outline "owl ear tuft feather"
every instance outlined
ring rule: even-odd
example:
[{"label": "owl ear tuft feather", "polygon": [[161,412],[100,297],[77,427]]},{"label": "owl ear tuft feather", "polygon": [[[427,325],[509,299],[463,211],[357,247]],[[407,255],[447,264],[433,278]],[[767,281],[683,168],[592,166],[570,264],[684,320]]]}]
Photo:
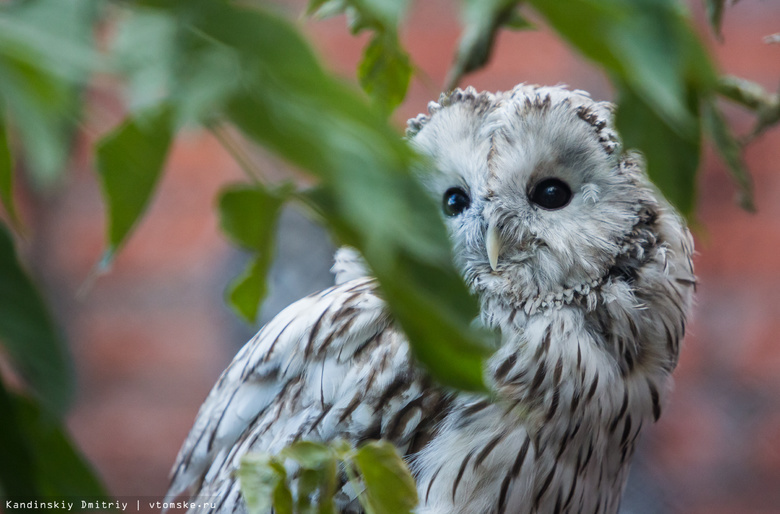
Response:
[{"label": "owl ear tuft feather", "polygon": [[495,103],[496,95],[486,91],[478,92],[473,86],[469,86],[464,89],[457,88],[449,92],[441,94],[438,102],[430,101],[427,107],[428,114],[420,114],[415,117],[407,121],[406,137],[413,137],[422,129],[433,116],[441,110],[456,104],[464,103],[471,104],[472,108],[478,111],[487,108]]},{"label": "owl ear tuft feather", "polygon": [[524,103],[526,108],[543,108],[551,104],[563,105],[581,120],[593,128],[602,147],[608,155],[619,155],[622,150],[621,142],[614,128],[614,105],[609,102],[593,100],[588,92],[577,89],[568,89],[565,85],[547,86],[520,84],[513,88],[509,95],[511,99],[519,100]]},{"label": "owl ear tuft feather", "polygon": [[414,118],[412,118],[407,121],[406,136],[408,138],[414,137],[430,119],[430,116],[423,114],[419,114]]}]

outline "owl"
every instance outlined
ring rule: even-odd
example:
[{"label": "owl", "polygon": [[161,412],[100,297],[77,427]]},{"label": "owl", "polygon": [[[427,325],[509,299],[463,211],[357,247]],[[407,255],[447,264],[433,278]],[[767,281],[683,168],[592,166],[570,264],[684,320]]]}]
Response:
[{"label": "owl", "polygon": [[[648,180],[641,156],[623,149],[614,128],[611,103],[593,101],[584,91],[521,84],[509,92],[477,93],[472,87],[447,93],[408,123],[407,140],[425,158],[418,175],[440,205],[459,267],[468,286],[480,299],[482,323],[497,333],[501,344],[483,368],[490,395],[454,391],[438,385],[414,359],[405,336],[390,314],[378,286],[354,250],[341,250],[336,257],[336,286],[293,303],[265,326],[236,356],[206,399],[174,465],[169,499],[185,494],[215,498],[217,512],[245,512],[235,473],[243,454],[254,451],[276,453],[293,441],[346,439],[354,444],[381,438],[391,441],[408,462],[419,490],[418,514],[480,514],[568,512],[616,513],[638,438],[662,413],[696,284],[692,263],[692,239],[684,223]],[[344,486],[335,499],[343,512],[361,512],[353,491]]]}]

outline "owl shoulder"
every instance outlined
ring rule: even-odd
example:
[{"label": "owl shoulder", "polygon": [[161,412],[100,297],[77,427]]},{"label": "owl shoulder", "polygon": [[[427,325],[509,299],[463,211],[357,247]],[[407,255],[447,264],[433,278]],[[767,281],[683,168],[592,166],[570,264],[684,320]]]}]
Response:
[{"label": "owl shoulder", "polygon": [[[287,307],[258,332],[238,353],[214,386],[198,413],[193,427],[182,446],[171,474],[171,485],[168,498],[175,498],[184,493],[192,494],[198,491],[206,474],[215,472],[217,467],[231,467],[226,458],[232,448],[244,442],[250,434],[257,434],[260,426],[273,420],[276,426],[292,432],[303,428],[293,426],[292,414],[313,408],[321,412],[344,396],[345,389],[354,388],[371,374],[378,385],[393,378],[383,376],[373,359],[377,353],[384,354],[397,366],[407,350],[403,336],[394,328],[385,303],[378,295],[376,281],[368,277],[362,277],[308,296]],[[270,451],[268,444],[259,439],[257,450]],[[315,439],[327,439],[330,434],[313,434]],[[285,440],[278,434],[273,434],[275,440]]]}]

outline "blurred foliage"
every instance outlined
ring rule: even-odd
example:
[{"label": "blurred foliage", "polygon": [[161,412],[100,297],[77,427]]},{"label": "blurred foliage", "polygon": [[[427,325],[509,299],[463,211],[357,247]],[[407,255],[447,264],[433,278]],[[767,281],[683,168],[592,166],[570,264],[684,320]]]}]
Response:
[{"label": "blurred foliage", "polygon": [[108,210],[108,246],[103,261],[108,264],[145,209],[160,177],[173,134],[171,111],[165,103],[132,115],[109,134],[103,137],[95,147],[96,164]]},{"label": "blurred foliage", "polygon": [[445,81],[445,90],[453,89],[464,75],[481,68],[487,64],[491,54],[495,40],[501,28],[505,27],[516,30],[527,29],[533,27],[519,12],[519,6],[523,3],[516,0],[463,0],[462,21],[464,26],[452,66]]},{"label": "blurred foliage", "polygon": [[733,179],[739,186],[739,203],[745,210],[754,211],[755,207],[752,196],[752,182],[743,159],[740,144],[729,128],[727,122],[713,101],[703,105],[702,121],[713,139],[714,146],[725,162]]},{"label": "blurred foliage", "polygon": [[[718,84],[718,92],[723,97],[748,109],[756,115],[757,120],[753,129],[739,141],[740,153],[743,147],[767,130],[780,123],[780,92],[772,94],[763,89],[760,85],[742,78],[731,76],[722,76]],[[771,43],[771,39],[766,42]]]},{"label": "blurred foliage", "polygon": [[238,246],[255,253],[255,257],[251,261],[244,273],[231,284],[228,294],[228,302],[234,310],[250,323],[256,319],[260,303],[266,292],[265,278],[272,262],[274,250],[273,238],[275,226],[283,206],[294,188],[291,184],[285,184],[275,190],[260,187],[234,186],[223,191],[219,199],[220,224],[224,233]]},{"label": "blurred foliage", "polygon": [[0,339],[3,343],[3,347],[19,372],[37,394],[45,408],[55,414],[62,414],[69,405],[73,394],[72,364],[66,346],[53,322],[37,289],[17,260],[11,235],[4,226],[0,225]]},{"label": "blurred foliage", "polygon": [[617,126],[626,147],[640,149],[647,158],[649,176],[684,215],[689,216],[693,213],[695,176],[700,154],[701,132],[698,115],[701,102],[713,94],[715,74],[710,60],[692,28],[685,12],[676,0],[569,0],[565,2],[551,2],[543,0],[529,1],[561,35],[587,57],[600,65],[609,75],[618,92]]},{"label": "blurred foliage", "polygon": [[[83,95],[95,73],[111,73],[121,78],[128,109],[126,120],[95,144],[97,170],[107,208],[107,244],[101,267],[107,267],[144,215],[162,175],[172,141],[182,128],[210,129],[245,168],[251,184],[227,186],[218,199],[221,227],[230,240],[253,254],[247,269],[229,288],[228,301],[245,320],[255,320],[263,296],[278,214],[285,202],[294,201],[321,220],[339,242],[359,248],[378,280],[390,308],[409,337],[414,353],[440,382],[461,389],[483,390],[481,368],[489,347],[471,323],[479,309],[456,272],[436,203],[425,194],[411,171],[418,159],[387,120],[404,99],[415,68],[399,37],[409,0],[310,0],[307,12],[317,18],[345,14],[350,32],[370,34],[356,73],[361,92],[322,67],[298,28],[268,6],[219,0],[28,0],[0,2],[0,198],[6,214],[0,225],[0,343],[24,391],[7,390],[8,377],[0,377],[0,489],[6,494],[45,495],[49,494],[100,495],[100,487],[70,443],[60,423],[73,392],[72,364],[65,344],[18,256],[11,228],[22,232],[13,192],[20,173],[36,188],[56,186],[67,165],[76,128],[83,115]],[[644,151],[652,180],[686,216],[693,213],[696,175],[703,138],[712,140],[738,186],[744,208],[753,208],[751,182],[742,157],[743,146],[780,120],[778,97],[743,79],[719,77],[679,0],[462,0],[463,31],[447,81],[447,89],[487,63],[501,29],[528,29],[537,18],[609,75],[618,93],[617,123],[627,145]],[[386,443],[372,443],[357,449],[330,444],[298,443],[278,456],[253,457],[242,470],[247,498],[256,510],[263,501],[273,500],[278,512],[311,512],[310,493],[320,490],[318,512],[333,512],[327,492],[335,490],[338,466],[362,493],[358,498],[369,512],[407,512],[414,506],[414,486],[401,460]],[[240,149],[247,142],[260,144],[310,174],[316,185],[308,190],[260,181],[262,174]],[[718,97],[736,102],[756,114],[756,127],[745,138],[734,135],[720,110]],[[719,35],[725,1],[705,0],[713,30]],[[291,459],[304,470],[292,492],[282,460]]]},{"label": "blurred foliage", "polygon": [[98,0],[43,1],[3,2],[0,6],[0,92],[9,122],[17,134],[26,169],[36,185],[44,187],[52,186],[64,170],[70,155],[72,140],[82,109],[82,92],[92,71],[99,66],[99,59],[94,48],[93,29],[96,19]]},{"label": "blurred foliage", "polygon": [[[0,410],[4,419],[0,424],[0,489],[9,498],[15,498],[21,501],[39,498],[88,498],[97,501],[107,497],[92,468],[73,446],[63,428],[59,419],[34,400],[6,390],[0,380]],[[11,507],[5,512],[15,512]]]},{"label": "blurred foliage", "polygon": [[726,4],[726,0],[704,0],[705,7],[709,22],[716,36],[720,39],[722,39],[721,26]]},{"label": "blurred foliage", "polygon": [[370,0],[311,0],[308,7],[308,14],[321,19],[341,14],[346,15],[350,32],[355,35],[365,31],[373,32],[371,38],[364,51],[362,59],[358,65],[357,76],[359,83],[372,100],[385,114],[389,114],[404,100],[413,71],[408,53],[401,46],[398,37],[398,27],[408,6],[409,0]]},{"label": "blurred foliage", "polygon": [[[342,439],[325,444],[308,441],[298,441],[284,448],[278,455],[250,453],[244,457],[238,473],[241,489],[247,504],[250,514],[264,514],[272,510],[279,514],[335,514],[338,510],[332,500],[342,485],[341,476],[345,477],[344,492],[351,498],[356,497],[366,514],[411,514],[418,501],[415,483],[406,464],[392,444],[385,441],[369,442],[356,449]],[[295,487],[291,487],[291,475],[296,475]]]},{"label": "blurred foliage", "polygon": [[0,202],[4,206],[8,216],[13,223],[18,223],[18,217],[13,196],[13,172],[14,164],[9,145],[8,131],[4,114],[4,106],[0,103]]}]

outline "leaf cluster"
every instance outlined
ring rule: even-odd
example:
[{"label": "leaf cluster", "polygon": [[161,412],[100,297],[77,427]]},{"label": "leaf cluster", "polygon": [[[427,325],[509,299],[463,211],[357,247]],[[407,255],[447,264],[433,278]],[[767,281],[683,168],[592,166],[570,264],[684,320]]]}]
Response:
[{"label": "leaf cluster", "polygon": [[346,15],[349,29],[353,35],[367,30],[372,34],[357,69],[357,78],[362,88],[371,98],[372,102],[386,114],[392,112],[405,98],[413,71],[409,55],[401,45],[398,36],[398,28],[408,6],[409,0],[310,0],[307,12],[310,16],[322,19],[342,14]]},{"label": "leaf cluster", "polygon": [[[717,73],[681,2],[674,0],[569,0],[558,2],[543,0],[524,0],[508,1],[492,0],[488,2],[464,1],[468,17],[455,61],[447,82],[449,88],[455,86],[464,74],[486,63],[498,30],[504,25],[517,26],[513,20],[528,18],[517,14],[520,8],[526,8],[545,22],[576,50],[604,70],[615,87],[617,99],[617,127],[622,136],[625,147],[640,150],[646,158],[649,176],[671,202],[688,218],[693,214],[695,203],[695,184],[703,140],[710,139],[726,164],[738,187],[741,206],[753,211],[752,183],[741,157],[742,147],[723,118],[716,100],[719,93]],[[707,6],[714,29],[719,32],[725,0],[708,0]],[[521,22],[520,28],[529,28],[530,24]]]},{"label": "leaf cluster", "polygon": [[0,222],[0,357],[9,359],[17,376],[27,387],[26,393],[5,386],[6,377],[0,376],[0,497],[24,499],[77,495],[98,499],[107,497],[89,465],[71,443],[61,424],[61,418],[72,401],[74,393],[73,366],[66,344],[34,282],[16,254],[16,240],[9,227],[23,231],[14,200],[14,171],[22,162],[33,187],[49,190],[58,182],[70,156],[72,140],[83,105],[82,94],[89,75],[100,65],[90,34],[97,19],[97,2],[90,0],[58,0],[54,1],[7,2],[0,5],[0,202],[4,208],[7,222]]},{"label": "leaf cluster", "polygon": [[[290,23],[270,11],[236,5],[222,0],[197,0],[175,3],[144,2],[142,16],[158,20],[161,48],[167,48],[175,64],[161,82],[167,92],[131,115],[125,123],[98,143],[98,167],[109,212],[109,247],[104,263],[109,261],[147,205],[162,169],[172,135],[178,127],[195,121],[225,136],[227,125],[238,130],[242,137],[266,147],[318,178],[316,189],[304,191],[258,182],[225,190],[219,200],[220,220],[230,238],[256,255],[243,275],[229,288],[229,301],[246,319],[254,319],[264,290],[264,277],[270,262],[273,227],[283,202],[292,198],[325,222],[339,242],[359,248],[379,281],[394,314],[415,344],[416,354],[441,381],[463,388],[478,389],[482,386],[480,357],[487,352],[470,325],[478,310],[454,268],[447,238],[433,202],[428,198],[410,171],[417,159],[386,121],[387,106],[376,108],[353,89],[324,70],[304,40]],[[357,3],[343,5],[355,14],[354,30],[369,29],[386,38],[400,15],[399,8]],[[182,77],[189,77],[188,71],[226,63],[233,63],[229,82],[219,68],[205,75],[226,84],[215,85],[204,79],[202,92],[191,83],[179,85]],[[140,149],[127,159],[129,148],[136,146]],[[208,103],[192,100],[209,97]],[[420,288],[420,280],[431,287]],[[138,68],[134,73],[149,73]]]},{"label": "leaf cluster", "polygon": [[373,441],[356,448],[341,439],[326,444],[309,441],[298,441],[287,446],[277,455],[252,453],[244,456],[238,473],[241,489],[250,514],[263,514],[272,510],[279,514],[334,514],[340,511],[334,503],[334,497],[342,486],[348,498],[356,498],[366,514],[411,514],[418,501],[415,482],[407,466],[393,445],[386,441]]}]

